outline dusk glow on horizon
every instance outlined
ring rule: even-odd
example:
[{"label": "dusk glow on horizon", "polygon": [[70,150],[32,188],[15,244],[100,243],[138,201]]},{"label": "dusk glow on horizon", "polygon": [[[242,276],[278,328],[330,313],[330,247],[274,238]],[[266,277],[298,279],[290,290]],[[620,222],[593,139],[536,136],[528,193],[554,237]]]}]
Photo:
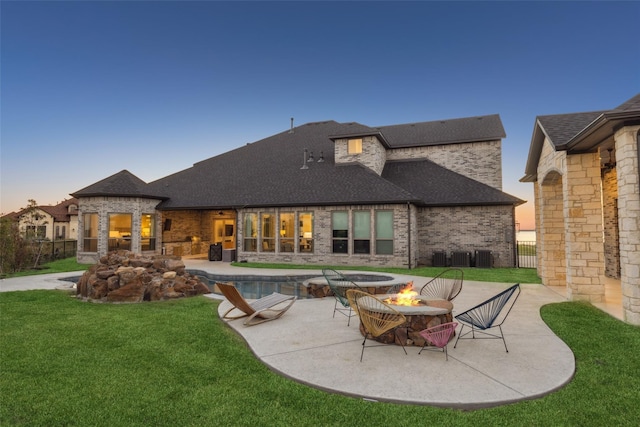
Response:
[{"label": "dusk glow on horizon", "polygon": [[289,129],[291,116],[296,126],[319,121],[357,122],[370,127],[499,114],[507,135],[502,141],[503,191],[528,202],[515,210],[520,230],[534,230],[533,184],[518,182],[523,175],[536,116],[612,109],[640,92],[640,41],[636,24],[640,18],[640,2],[106,2],[1,2],[1,91],[0,212],[4,214],[24,208],[30,198],[45,206],[70,198],[69,194],[125,169],[148,183],[191,166],[195,163]]}]

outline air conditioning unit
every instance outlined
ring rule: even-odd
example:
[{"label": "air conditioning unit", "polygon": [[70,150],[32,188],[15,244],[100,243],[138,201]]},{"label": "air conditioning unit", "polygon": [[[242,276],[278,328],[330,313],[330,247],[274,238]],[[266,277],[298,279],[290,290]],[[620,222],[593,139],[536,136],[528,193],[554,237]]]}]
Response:
[{"label": "air conditioning unit", "polygon": [[451,267],[471,267],[471,253],[467,251],[468,252],[452,252],[451,259]]},{"label": "air conditioning unit", "polygon": [[447,265],[447,255],[445,251],[435,251],[433,252],[432,265],[434,267],[446,267]]},{"label": "air conditioning unit", "polygon": [[493,265],[492,252],[488,250],[475,250],[475,267],[480,268],[491,268]]}]

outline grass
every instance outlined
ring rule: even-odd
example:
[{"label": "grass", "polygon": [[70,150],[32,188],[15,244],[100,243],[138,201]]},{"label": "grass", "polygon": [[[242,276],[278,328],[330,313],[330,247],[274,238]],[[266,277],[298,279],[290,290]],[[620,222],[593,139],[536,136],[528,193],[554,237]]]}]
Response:
[{"label": "grass", "polygon": [[82,302],[60,291],[0,292],[1,329],[0,426],[67,426],[71,425],[148,426],[254,425],[267,426],[328,426],[351,425],[383,426],[450,425],[468,426],[487,425],[569,426],[636,425],[640,415],[640,365],[636,362],[640,349],[640,329],[616,320],[587,304],[574,302],[549,305],[542,308],[543,319],[574,351],[577,364],[576,377],[566,387],[543,398],[499,407],[468,412],[423,406],[375,403],[323,392],[274,374],[255,358],[242,340],[217,317],[217,302],[201,297],[162,302],[130,305],[91,304]]},{"label": "grass", "polygon": [[[541,284],[541,280],[537,275],[537,270],[530,268],[461,268],[464,272],[464,280],[493,282],[502,283],[520,283]],[[442,267],[420,267],[409,270],[405,268],[377,267],[368,267],[364,266],[354,267],[341,266],[303,265],[259,263],[234,263],[231,265],[252,268],[287,269],[311,269],[316,270],[324,268],[330,268],[342,271],[351,270],[383,272],[409,275],[425,277],[433,277],[444,270]]]},{"label": "grass", "polygon": [[76,257],[70,257],[68,258],[62,259],[43,264],[36,269],[32,269],[8,274],[2,277],[8,278],[28,276],[32,275],[47,274],[55,273],[87,270],[92,264],[81,264],[76,261]]}]

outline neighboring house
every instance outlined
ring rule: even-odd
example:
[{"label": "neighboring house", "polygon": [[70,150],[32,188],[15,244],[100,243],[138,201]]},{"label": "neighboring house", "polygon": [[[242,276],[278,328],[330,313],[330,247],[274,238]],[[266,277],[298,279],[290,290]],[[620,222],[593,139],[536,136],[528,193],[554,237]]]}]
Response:
[{"label": "neighboring house", "polygon": [[78,235],[78,199],[72,198],[55,205],[41,205],[37,206],[36,211],[41,217],[36,224],[32,224],[29,215],[29,209],[25,209],[5,215],[5,218],[9,218],[18,222],[19,230],[26,235],[33,235],[50,240],[76,240]]},{"label": "neighboring house", "polygon": [[78,259],[82,262],[93,261],[110,250],[127,249],[138,252],[190,255],[204,254],[219,248],[224,260],[332,265],[402,266],[410,268],[444,261],[456,264],[473,264],[475,251],[480,249],[484,265],[515,266],[515,207],[524,201],[502,192],[501,139],[506,136],[499,115],[476,117],[370,128],[357,123],[317,122],[293,127],[283,132],[197,163],[187,169],[147,184],[125,170],[73,193],[80,201],[80,228],[83,234],[78,246]]},{"label": "neighboring house", "polygon": [[640,326],[640,178],[639,174],[640,132],[640,93],[615,109],[582,113],[537,116],[534,128],[525,174],[521,181],[534,183],[537,242],[538,273],[545,285],[566,286],[570,299],[602,302],[605,294],[604,276],[620,279],[624,320]]}]

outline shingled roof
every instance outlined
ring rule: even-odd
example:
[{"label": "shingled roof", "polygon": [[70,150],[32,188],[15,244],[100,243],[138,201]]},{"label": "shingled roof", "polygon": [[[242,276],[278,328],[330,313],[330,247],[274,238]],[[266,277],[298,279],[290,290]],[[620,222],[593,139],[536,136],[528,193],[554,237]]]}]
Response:
[{"label": "shingled roof", "polygon": [[149,185],[125,169],[117,173],[73,193],[71,195],[76,198],[83,197],[106,196],[141,197],[154,198],[163,200],[165,197],[150,190]]},{"label": "shingled roof", "polygon": [[[192,167],[148,184],[147,192],[167,196],[157,208],[161,210],[257,207],[413,203],[420,205],[462,205],[521,204],[521,200],[481,183],[438,166],[432,162],[394,162],[395,169],[390,165],[380,176],[360,164],[335,164],[333,139],[339,135],[362,136],[380,132],[389,137],[390,144],[397,146],[411,146],[414,142],[401,142],[400,138],[423,135],[433,138],[433,133],[422,132],[431,126],[424,124],[410,124],[403,130],[401,126],[373,128],[355,123],[339,123],[332,120],[306,124],[197,163]],[[486,120],[472,117],[471,122],[486,123],[491,129],[482,134],[482,138],[499,139],[504,132],[497,116],[485,116]],[[302,169],[305,148],[314,155],[314,161],[306,164],[308,168]],[[407,164],[409,173],[400,173],[397,166]],[[449,138],[447,142],[460,141],[460,133]],[[422,145],[430,145],[433,141],[422,138]],[[412,185],[413,180],[422,182]],[[316,161],[322,156],[323,162]]]},{"label": "shingled roof", "polygon": [[589,152],[594,150],[601,145],[607,147],[613,144],[612,137],[616,129],[622,125],[630,125],[640,123],[640,93],[630,99],[614,109],[588,112],[537,116],[535,123],[528,157],[525,169],[525,176],[519,181],[526,182],[534,182],[537,178],[537,169],[545,137],[552,143],[556,151],[567,151],[571,153]]}]

